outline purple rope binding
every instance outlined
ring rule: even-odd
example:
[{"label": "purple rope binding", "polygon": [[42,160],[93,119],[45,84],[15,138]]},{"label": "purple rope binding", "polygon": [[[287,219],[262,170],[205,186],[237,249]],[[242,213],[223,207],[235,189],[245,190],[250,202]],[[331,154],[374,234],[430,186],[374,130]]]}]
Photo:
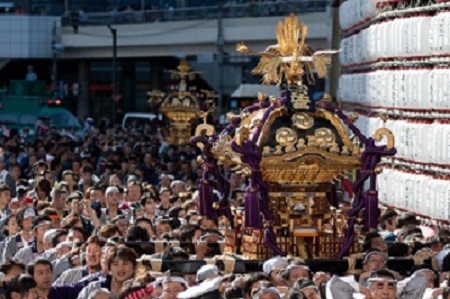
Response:
[{"label": "purple rope binding", "polygon": [[[346,255],[353,244],[355,235],[354,226],[356,218],[362,209],[365,208],[365,224],[367,228],[376,228],[378,221],[378,193],[376,189],[376,174],[375,169],[384,156],[392,156],[396,154],[396,148],[388,149],[385,145],[376,147],[374,138],[364,136],[361,132],[345,114],[340,109],[333,107],[328,102],[319,102],[318,106],[325,110],[336,114],[361,141],[365,146],[365,150],[362,155],[363,166],[360,171],[361,175],[358,181],[353,184],[353,189],[355,196],[353,206],[349,213],[348,228],[345,234],[344,245],[338,257],[342,258]],[[370,187],[364,198],[363,192],[364,182],[370,178]]]},{"label": "purple rope binding", "polygon": [[213,145],[213,138],[209,138],[204,136],[199,136],[191,138],[191,143],[202,143],[204,146],[202,151],[204,156],[205,160],[203,175],[198,184],[199,196],[199,214],[206,217],[210,219],[216,219],[217,217],[216,211],[214,208],[214,197],[213,188],[209,179],[214,163],[215,157],[211,154],[210,150]]},{"label": "purple rope binding", "polygon": [[[245,195],[245,226],[251,228],[256,228],[260,229],[264,227],[263,220],[267,222],[268,224],[264,232],[264,242],[272,251],[274,255],[287,255],[277,247],[276,237],[271,224],[274,218],[268,206],[269,196],[269,185],[263,180],[260,168],[262,157],[257,143],[261,134],[262,126],[258,126],[254,131],[251,140],[245,140],[241,146],[232,141],[231,146],[233,150],[241,155],[242,162],[248,164],[251,170],[250,182]],[[229,183],[222,174],[218,166],[217,160],[211,152],[211,150],[218,137],[212,137],[199,136],[191,138],[191,143],[202,143],[204,146],[202,151],[205,162],[203,176],[198,185],[200,201],[199,206],[199,213],[209,218],[215,218],[222,215],[226,216],[230,221],[230,225],[234,224],[228,199],[230,191]],[[243,110],[243,113],[247,114],[262,109],[266,109],[261,119],[261,123],[265,123],[273,110],[286,103],[286,93],[282,92],[282,98],[275,102],[271,103],[266,99],[262,100]],[[218,191],[223,195],[219,202],[219,209],[213,209],[214,200],[213,187],[211,184],[210,175],[216,179]],[[229,135],[241,122],[241,118],[237,116],[232,118],[230,123],[219,135]]]},{"label": "purple rope binding", "polygon": [[[275,232],[270,224],[274,219],[268,205],[269,197],[269,185],[263,180],[260,168],[260,164],[262,160],[262,156],[259,148],[257,144],[261,134],[262,126],[258,126],[254,132],[251,140],[244,140],[242,146],[237,145],[234,141],[231,145],[233,150],[241,155],[242,162],[248,164],[251,170],[250,183],[245,195],[245,226],[252,228],[263,228],[263,219],[269,223],[264,232],[264,242],[272,251],[273,255],[278,255],[285,256],[286,254],[277,246]],[[284,91],[282,97],[279,101],[273,103],[265,110],[260,122],[265,124],[271,113],[287,101]],[[260,102],[259,107],[268,105],[265,102]],[[255,105],[248,110],[257,110]]]}]

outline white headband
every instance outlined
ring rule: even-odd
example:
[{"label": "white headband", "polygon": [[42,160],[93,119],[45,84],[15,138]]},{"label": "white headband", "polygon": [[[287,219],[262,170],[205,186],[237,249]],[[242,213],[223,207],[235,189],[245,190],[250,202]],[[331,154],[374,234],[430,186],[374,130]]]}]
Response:
[{"label": "white headband", "polygon": [[381,278],[376,277],[378,278],[370,278],[366,281],[369,282],[390,282],[397,283],[397,280],[390,279],[379,277]]},{"label": "white headband", "polygon": [[189,283],[184,278],[177,276],[172,276],[168,277],[165,277],[162,282],[163,284],[165,283],[176,282],[180,283],[186,287],[184,288],[188,288],[189,287]]}]

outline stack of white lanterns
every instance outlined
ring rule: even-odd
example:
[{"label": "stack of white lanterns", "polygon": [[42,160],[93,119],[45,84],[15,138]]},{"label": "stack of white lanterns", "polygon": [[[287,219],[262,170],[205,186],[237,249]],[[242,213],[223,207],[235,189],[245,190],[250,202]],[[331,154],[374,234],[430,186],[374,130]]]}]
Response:
[{"label": "stack of white lanterns", "polygon": [[427,15],[393,19],[374,24],[356,34],[350,36],[341,40],[341,48],[340,59],[343,66],[355,65],[364,63],[375,62],[380,59],[399,58],[414,58],[421,59],[428,58],[432,55],[447,55],[450,51],[450,12],[440,12],[433,16]]},{"label": "stack of white lanterns", "polygon": [[379,0],[349,0],[341,4],[340,11],[340,24],[341,28],[346,29],[350,28],[356,24],[360,23],[368,19],[372,18],[376,16],[377,8],[377,3],[382,2]]},{"label": "stack of white lanterns", "polygon": [[356,126],[365,134],[369,136],[373,134],[378,128],[385,126],[394,134],[397,151],[396,158],[405,161],[415,162],[421,164],[429,164],[430,167],[442,165],[442,167],[448,166],[450,162],[450,123],[440,120],[435,120],[431,119],[427,120],[401,119],[390,119],[384,124],[382,120],[378,117],[369,117],[361,115],[356,122]]},{"label": "stack of white lanterns", "polygon": [[441,110],[449,109],[450,97],[449,87],[450,85],[450,68],[437,66],[433,69],[426,67],[405,69],[383,69],[362,73],[348,73],[341,76],[339,82],[338,98],[342,101],[349,102],[371,107],[376,107],[414,109],[424,110],[428,109]]},{"label": "stack of white lanterns", "polygon": [[[450,12],[430,9],[434,4],[423,8],[423,13],[405,14],[407,8],[391,12],[389,18],[383,18],[383,12],[376,11],[377,1],[348,0],[340,7],[340,23],[346,37],[342,39],[340,57],[343,70],[339,83],[338,99],[346,104],[346,110],[364,109],[370,117],[361,115],[355,124],[367,135],[372,135],[378,128],[385,126],[395,134],[395,144],[398,151],[396,156],[383,161],[384,170],[379,177],[378,184],[381,202],[438,219],[448,219],[450,215],[450,66]],[[375,115],[384,113],[391,115],[385,123]],[[358,26],[365,29],[351,31]],[[364,27],[364,22],[372,25]],[[416,12],[422,8],[414,7]]]},{"label": "stack of white lanterns", "polygon": [[406,170],[398,169],[384,169],[378,178],[379,198],[381,202],[411,211],[421,215],[425,215],[437,219],[448,219],[450,215],[450,180],[447,178],[424,173],[418,173]]}]

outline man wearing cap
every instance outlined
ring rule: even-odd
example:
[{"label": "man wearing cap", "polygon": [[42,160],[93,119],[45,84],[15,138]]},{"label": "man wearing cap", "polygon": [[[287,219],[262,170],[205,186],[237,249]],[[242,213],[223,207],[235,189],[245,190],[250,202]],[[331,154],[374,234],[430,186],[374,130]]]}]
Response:
[{"label": "man wearing cap", "polygon": [[35,209],[28,207],[20,209],[17,213],[17,222],[21,230],[19,233],[7,239],[6,244],[1,256],[3,261],[11,260],[17,252],[21,249],[34,241],[33,230],[33,220],[36,216]]},{"label": "man wearing cap", "polygon": [[263,272],[267,275],[268,275],[271,280],[272,283],[276,286],[282,286],[284,283],[284,281],[280,274],[283,271],[287,268],[288,264],[288,263],[284,258],[278,257],[276,257],[264,262],[263,267]]}]

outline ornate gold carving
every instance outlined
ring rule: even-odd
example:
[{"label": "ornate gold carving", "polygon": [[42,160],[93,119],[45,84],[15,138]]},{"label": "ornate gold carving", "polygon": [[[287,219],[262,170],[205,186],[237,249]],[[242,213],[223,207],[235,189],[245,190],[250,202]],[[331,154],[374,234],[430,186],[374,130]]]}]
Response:
[{"label": "ornate gold carving", "polygon": [[338,154],[340,151],[338,144],[335,142],[334,141],[331,145],[330,152],[333,153],[334,153]]},{"label": "ornate gold carving", "polygon": [[238,115],[233,114],[235,113],[230,112],[226,114],[226,118],[231,121],[238,117]]},{"label": "ornate gold carving", "polygon": [[[178,67],[178,70],[173,70],[169,71],[172,79],[179,80],[178,85],[173,85],[172,90],[166,95],[158,90],[147,93],[150,97],[149,103],[161,103],[160,110],[170,121],[170,129],[169,127],[170,137],[169,142],[174,145],[181,145],[189,143],[192,133],[192,127],[200,110],[195,86],[188,86],[188,81],[195,79],[195,72],[193,72],[187,62],[182,61]],[[206,132],[207,136],[212,136],[214,133],[214,127],[206,124],[206,119],[203,124],[196,128],[195,134],[198,136]],[[214,97],[214,93],[206,91],[207,103],[211,102]],[[203,145],[199,144],[200,148]],[[214,105],[208,105],[211,107]]]},{"label": "ornate gold carving", "polygon": [[[206,136],[210,137],[214,135],[215,131],[214,126],[207,124],[207,120],[208,112],[201,112],[203,113],[199,113],[199,115],[203,120],[203,124],[198,125],[195,132],[195,136],[201,136],[205,134]],[[201,143],[197,143],[197,146],[201,149],[202,149],[204,145]]]},{"label": "ornate gold carving", "polygon": [[306,144],[304,139],[302,138],[300,138],[297,143],[297,148],[298,150],[302,150],[302,149],[306,148]]},{"label": "ornate gold carving", "polygon": [[275,150],[274,155],[283,155],[284,153],[282,147],[283,146],[277,145]]},{"label": "ornate gold carving", "polygon": [[316,136],[309,135],[307,136],[308,142],[308,147],[316,147],[317,145],[316,140]]},{"label": "ornate gold carving", "polygon": [[253,51],[243,43],[237,43],[236,50],[246,55],[255,55],[261,57],[259,64],[252,72],[254,74],[263,75],[263,84],[269,84],[274,83],[279,85],[284,77],[289,84],[299,83],[306,70],[309,78],[313,78],[312,73],[315,69],[319,76],[323,78],[327,75],[327,68],[331,63],[331,55],[336,53],[336,51],[322,51],[314,52],[305,42],[308,31],[307,27],[295,16],[291,15],[283,22],[279,22],[276,30],[277,44],[269,47],[264,51],[258,53]]},{"label": "ornate gold carving", "polygon": [[349,155],[350,153],[349,147],[347,146],[343,146],[342,149],[341,154],[344,155]]},{"label": "ornate gold carving", "polygon": [[276,140],[281,146],[286,147],[291,147],[296,143],[298,138],[296,133],[293,129],[285,127],[281,128],[276,131]]},{"label": "ornate gold carving", "polygon": [[[260,148],[264,143],[265,142],[270,131],[270,129],[274,121],[281,116],[286,115],[288,113],[286,108],[284,107],[280,107],[276,109],[275,109],[269,116],[266,122],[264,123],[262,128],[260,137],[257,143]],[[260,111],[264,112],[266,110],[262,109]]]},{"label": "ornate gold carving", "polygon": [[394,136],[392,132],[386,128],[380,128],[376,130],[374,137],[375,141],[380,142],[385,136],[387,139],[387,146],[386,146],[388,150],[393,149],[395,145],[395,140]]},{"label": "ornate gold carving", "polygon": [[213,108],[215,108],[216,99],[218,99],[218,95],[213,91],[207,90],[201,90],[201,92],[205,94],[205,103],[208,109]]},{"label": "ornate gold carving", "polygon": [[292,90],[291,97],[291,101],[293,105],[294,109],[305,110],[303,109],[308,109],[308,105],[310,101],[309,95],[308,94],[308,90],[306,86],[302,85],[299,82],[299,85],[291,88],[295,88]]},{"label": "ornate gold carving", "polygon": [[147,94],[150,98],[148,102],[151,104],[160,102],[163,98],[164,97],[164,93],[162,91],[158,90],[154,90],[151,92],[147,92]]},{"label": "ornate gold carving", "polygon": [[349,136],[342,122],[338,117],[331,113],[327,111],[321,110],[322,111],[317,111],[312,114],[314,118],[323,118],[329,120],[334,128],[336,128],[337,131],[344,145],[350,148],[354,145],[353,144],[349,137]]},{"label": "ornate gold carving", "polygon": [[305,112],[301,112],[303,113],[296,113],[292,118],[293,123],[298,129],[305,130],[309,129],[314,126],[314,118],[313,118]]},{"label": "ornate gold carving", "polygon": [[239,154],[238,154],[232,150],[231,146],[232,138],[228,135],[219,135],[218,140],[214,144],[212,149],[212,153],[216,156],[221,164],[236,165],[235,171],[242,171],[243,167],[241,159]]},{"label": "ornate gold carving", "polygon": [[240,128],[236,129],[236,134],[234,138],[237,145],[242,146],[245,141],[249,140],[250,134],[250,129],[247,127],[249,126],[241,126]]},{"label": "ornate gold carving", "polygon": [[320,128],[316,130],[315,131],[316,142],[319,147],[323,147],[326,148],[331,147],[332,143],[336,142],[335,141],[335,135],[330,129],[326,128]]},{"label": "ornate gold carving", "polygon": [[262,156],[265,157],[270,156],[271,154],[271,148],[269,146],[265,146],[263,149],[263,151]]}]

